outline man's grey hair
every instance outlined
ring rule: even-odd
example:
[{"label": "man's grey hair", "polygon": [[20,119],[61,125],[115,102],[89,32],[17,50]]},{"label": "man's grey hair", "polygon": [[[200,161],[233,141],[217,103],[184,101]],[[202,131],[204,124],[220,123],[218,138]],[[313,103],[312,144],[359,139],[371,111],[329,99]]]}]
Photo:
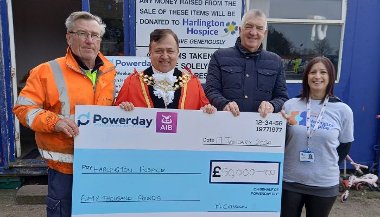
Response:
[{"label": "man's grey hair", "polygon": [[101,29],[100,35],[103,36],[105,32],[106,24],[104,24],[101,18],[88,12],[84,11],[78,11],[71,13],[69,17],[66,19],[65,24],[67,31],[68,32],[72,31],[75,25],[75,21],[80,20],[78,19],[89,20],[94,20],[100,25]]},{"label": "man's grey hair", "polygon": [[252,9],[248,11],[244,14],[244,15],[242,19],[242,21],[241,26],[244,27],[246,23],[248,18],[253,17],[258,18],[262,18],[265,22],[265,29],[267,29],[267,18],[265,14],[265,13],[260,10],[256,9]]}]

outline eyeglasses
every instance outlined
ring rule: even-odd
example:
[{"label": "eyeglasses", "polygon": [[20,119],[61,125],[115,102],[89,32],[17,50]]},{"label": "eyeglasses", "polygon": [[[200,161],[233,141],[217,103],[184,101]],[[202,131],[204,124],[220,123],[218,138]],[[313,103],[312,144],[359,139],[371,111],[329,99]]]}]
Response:
[{"label": "eyeglasses", "polygon": [[76,35],[80,38],[84,40],[84,39],[89,38],[90,35],[91,40],[99,41],[102,37],[100,34],[95,33],[91,33],[83,31],[77,31],[75,32],[73,31],[68,32],[71,34],[75,34]]}]

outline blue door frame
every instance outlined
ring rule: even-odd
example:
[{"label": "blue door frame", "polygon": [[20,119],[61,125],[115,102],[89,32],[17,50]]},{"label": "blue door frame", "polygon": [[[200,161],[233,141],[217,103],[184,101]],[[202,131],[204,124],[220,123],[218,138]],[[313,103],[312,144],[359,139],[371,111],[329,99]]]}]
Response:
[{"label": "blue door frame", "polygon": [[1,54],[0,61],[0,131],[1,135],[0,146],[0,153],[1,157],[0,162],[0,171],[8,168],[10,162],[15,161],[15,147],[14,124],[14,117],[12,113],[12,107],[13,103],[12,96],[12,82],[10,58],[9,39],[9,29],[8,22],[7,5],[6,0],[0,0],[0,21],[1,25],[0,30],[0,50]]},{"label": "blue door frame", "polygon": [[46,165],[44,161],[40,160],[30,160],[16,161],[15,135],[15,119],[12,112],[13,104],[13,96],[12,92],[13,88],[12,79],[10,43],[9,32],[8,19],[7,4],[6,0],[0,0],[0,54],[1,52],[0,59],[0,133],[1,137],[0,142],[0,176],[38,175],[46,174]]}]

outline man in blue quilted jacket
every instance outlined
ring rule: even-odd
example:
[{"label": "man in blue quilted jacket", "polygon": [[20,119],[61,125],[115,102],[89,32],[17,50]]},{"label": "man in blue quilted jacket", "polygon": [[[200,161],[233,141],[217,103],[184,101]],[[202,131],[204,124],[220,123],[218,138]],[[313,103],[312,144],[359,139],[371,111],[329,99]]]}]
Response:
[{"label": "man in blue quilted jacket", "polygon": [[241,25],[239,28],[239,34],[234,47],[218,49],[212,56],[208,68],[208,74],[206,78],[206,94],[211,104],[221,111],[230,111],[234,116],[238,116],[242,112],[259,112],[262,117],[265,117],[268,113],[277,112],[281,110],[284,103],[288,98],[286,83],[282,62],[280,57],[276,54],[262,49],[262,42],[267,32],[267,20],[265,15],[262,11],[253,9],[249,11],[243,16]]}]

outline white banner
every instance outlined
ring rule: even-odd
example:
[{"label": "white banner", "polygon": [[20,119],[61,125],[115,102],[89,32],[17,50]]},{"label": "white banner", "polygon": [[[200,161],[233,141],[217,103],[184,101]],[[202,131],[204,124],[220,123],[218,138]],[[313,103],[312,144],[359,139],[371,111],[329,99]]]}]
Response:
[{"label": "white banner", "polygon": [[230,112],[221,112],[211,115],[199,111],[189,110],[150,109],[138,108],[131,112],[127,112],[115,106],[76,106],[76,119],[81,133],[75,138],[74,153],[73,216],[102,217],[110,216],[147,217],[224,217],[228,216],[245,217],[280,217],[282,177],[286,123],[280,114],[270,114],[264,119],[257,113],[243,113],[238,117],[233,117]]},{"label": "white banner", "polygon": [[178,35],[180,47],[179,69],[188,66],[199,78],[203,84],[205,81],[205,77],[210,56],[216,49],[230,47],[234,45],[238,35],[238,28],[241,18],[242,4],[242,0],[138,0],[136,3],[136,56],[148,56],[149,36],[152,31],[157,28],[166,28],[171,29]]}]

